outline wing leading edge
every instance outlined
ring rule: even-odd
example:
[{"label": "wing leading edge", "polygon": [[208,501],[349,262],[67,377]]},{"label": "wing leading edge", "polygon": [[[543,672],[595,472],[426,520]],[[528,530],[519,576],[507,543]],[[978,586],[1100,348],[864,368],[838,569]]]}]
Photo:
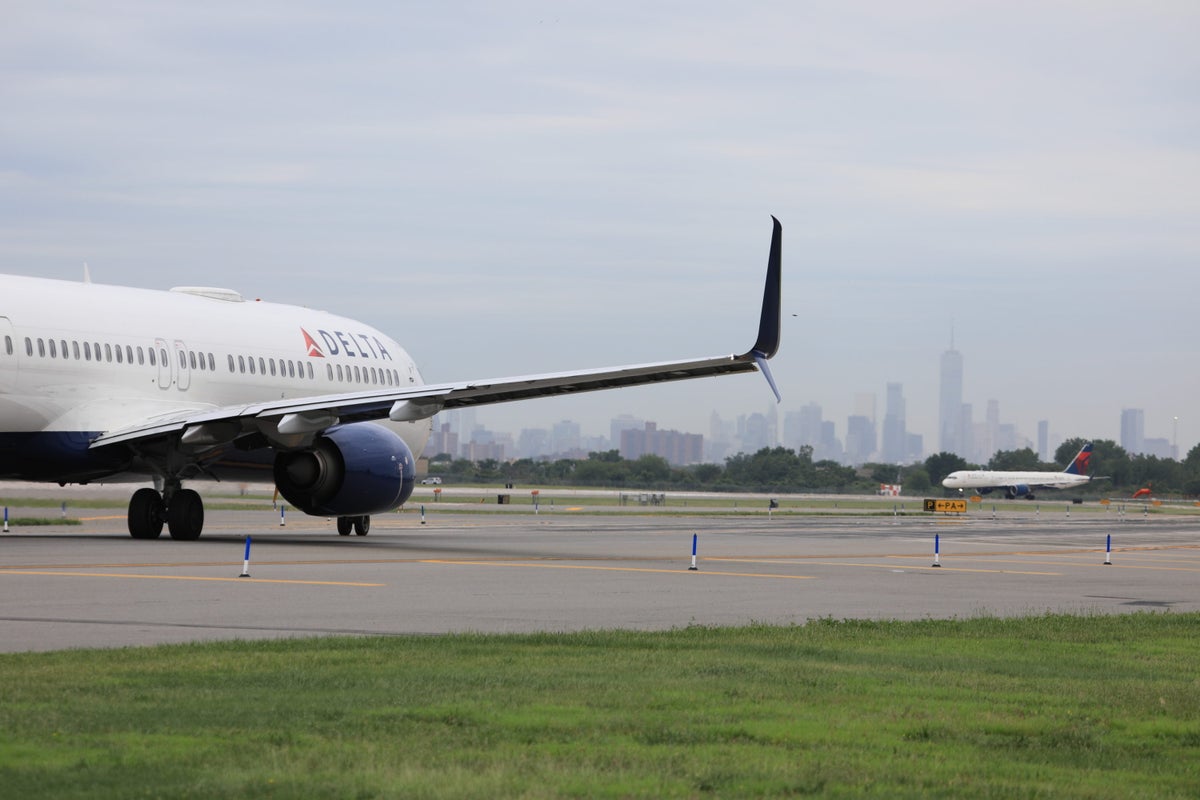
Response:
[{"label": "wing leading edge", "polygon": [[742,354],[555,373],[423,385],[409,388],[327,395],[217,408],[202,412],[191,411],[128,428],[106,432],[93,441],[92,448],[178,437],[185,445],[206,446],[228,443],[247,433],[265,433],[269,439],[286,445],[284,437],[310,435],[336,424],[377,420],[409,421],[431,417],[438,411],[536,398],[746,372],[762,371],[777,399],[781,397],[766,362],[777,353],[780,344],[782,227],[772,216],[773,228],[757,339],[752,347]]}]

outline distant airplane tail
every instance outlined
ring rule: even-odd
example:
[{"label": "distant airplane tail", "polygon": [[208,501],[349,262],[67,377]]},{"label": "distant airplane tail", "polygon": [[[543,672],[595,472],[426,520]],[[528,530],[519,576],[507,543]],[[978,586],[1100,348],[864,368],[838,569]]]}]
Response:
[{"label": "distant airplane tail", "polygon": [[1086,442],[1071,462],[1063,472],[1069,474],[1086,475],[1089,467],[1093,449],[1093,444],[1090,442]]}]

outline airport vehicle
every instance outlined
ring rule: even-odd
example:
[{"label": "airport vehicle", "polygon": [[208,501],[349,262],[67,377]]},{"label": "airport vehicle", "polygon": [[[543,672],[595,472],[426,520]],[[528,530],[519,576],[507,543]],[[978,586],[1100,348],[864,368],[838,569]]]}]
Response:
[{"label": "airport vehicle", "polygon": [[1093,449],[1092,442],[1083,445],[1070,464],[1061,472],[1037,471],[1009,471],[963,470],[953,472],[941,482],[944,487],[952,489],[973,489],[984,495],[997,490],[1003,490],[1007,499],[1022,497],[1035,500],[1035,491],[1041,489],[1068,489],[1086,484],[1093,479],[1086,474]]},{"label": "airport vehicle", "polygon": [[412,358],[392,337],[355,320],[301,307],[247,300],[233,290],[188,286],[162,291],[16,276],[0,276],[0,478],[65,483],[151,479],[154,484],[134,491],[128,506],[128,530],[137,539],[158,538],[165,523],[173,539],[194,540],[201,534],[205,514],[200,494],[181,485],[185,479],[272,480],[285,501],[309,515],[336,517],[339,534],[367,534],[371,515],[395,508],[412,496],[416,461],[429,436],[433,416],[440,410],[677,380],[760,371],[780,396],[766,364],[779,346],[782,229],[774,218],[757,340],[743,354],[554,373],[425,385]]},{"label": "airport vehicle", "polygon": [[442,482],[442,478],[435,476],[433,477],[429,477],[422,479],[421,484],[424,485],[440,485]]}]

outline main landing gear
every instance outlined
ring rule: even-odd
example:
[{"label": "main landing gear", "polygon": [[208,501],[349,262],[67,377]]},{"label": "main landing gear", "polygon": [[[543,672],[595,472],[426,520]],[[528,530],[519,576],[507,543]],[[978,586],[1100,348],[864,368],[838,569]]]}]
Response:
[{"label": "main landing gear", "polygon": [[160,537],[165,521],[172,539],[192,541],[200,537],[204,520],[203,502],[199,494],[193,490],[181,488],[178,481],[168,481],[161,494],[153,488],[143,488],[136,491],[130,499],[128,511],[128,528],[131,536],[136,539],[154,539]]},{"label": "main landing gear", "polygon": [[343,517],[337,517],[337,530],[340,536],[349,536],[352,530],[356,535],[361,536],[367,535],[370,529],[370,515],[363,516]]}]

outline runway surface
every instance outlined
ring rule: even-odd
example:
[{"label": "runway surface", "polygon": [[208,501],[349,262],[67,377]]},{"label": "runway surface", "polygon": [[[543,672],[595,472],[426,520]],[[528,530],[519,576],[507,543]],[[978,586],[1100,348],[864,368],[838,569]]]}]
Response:
[{"label": "runway surface", "polygon": [[[225,639],[247,639],[342,634],[433,634],[458,631],[521,632],[610,628],[665,629],[693,624],[800,623],[816,618],[944,618],[1064,612],[1200,611],[1200,521],[1194,518],[1076,515],[1076,520],[1018,515],[956,517],[676,516],[441,512],[422,519],[412,511],[375,517],[369,537],[338,537],[329,521],[292,515],[281,528],[274,513],[243,511],[210,511],[203,537],[197,542],[136,541],[127,536],[123,512],[80,510],[83,525],[24,528],[0,536],[0,650],[10,652]],[[248,578],[241,577],[246,535],[253,537]],[[693,533],[698,540],[697,571],[689,571]],[[1105,565],[1106,536],[1112,535],[1111,565]],[[935,568],[935,534],[940,545]]]}]

